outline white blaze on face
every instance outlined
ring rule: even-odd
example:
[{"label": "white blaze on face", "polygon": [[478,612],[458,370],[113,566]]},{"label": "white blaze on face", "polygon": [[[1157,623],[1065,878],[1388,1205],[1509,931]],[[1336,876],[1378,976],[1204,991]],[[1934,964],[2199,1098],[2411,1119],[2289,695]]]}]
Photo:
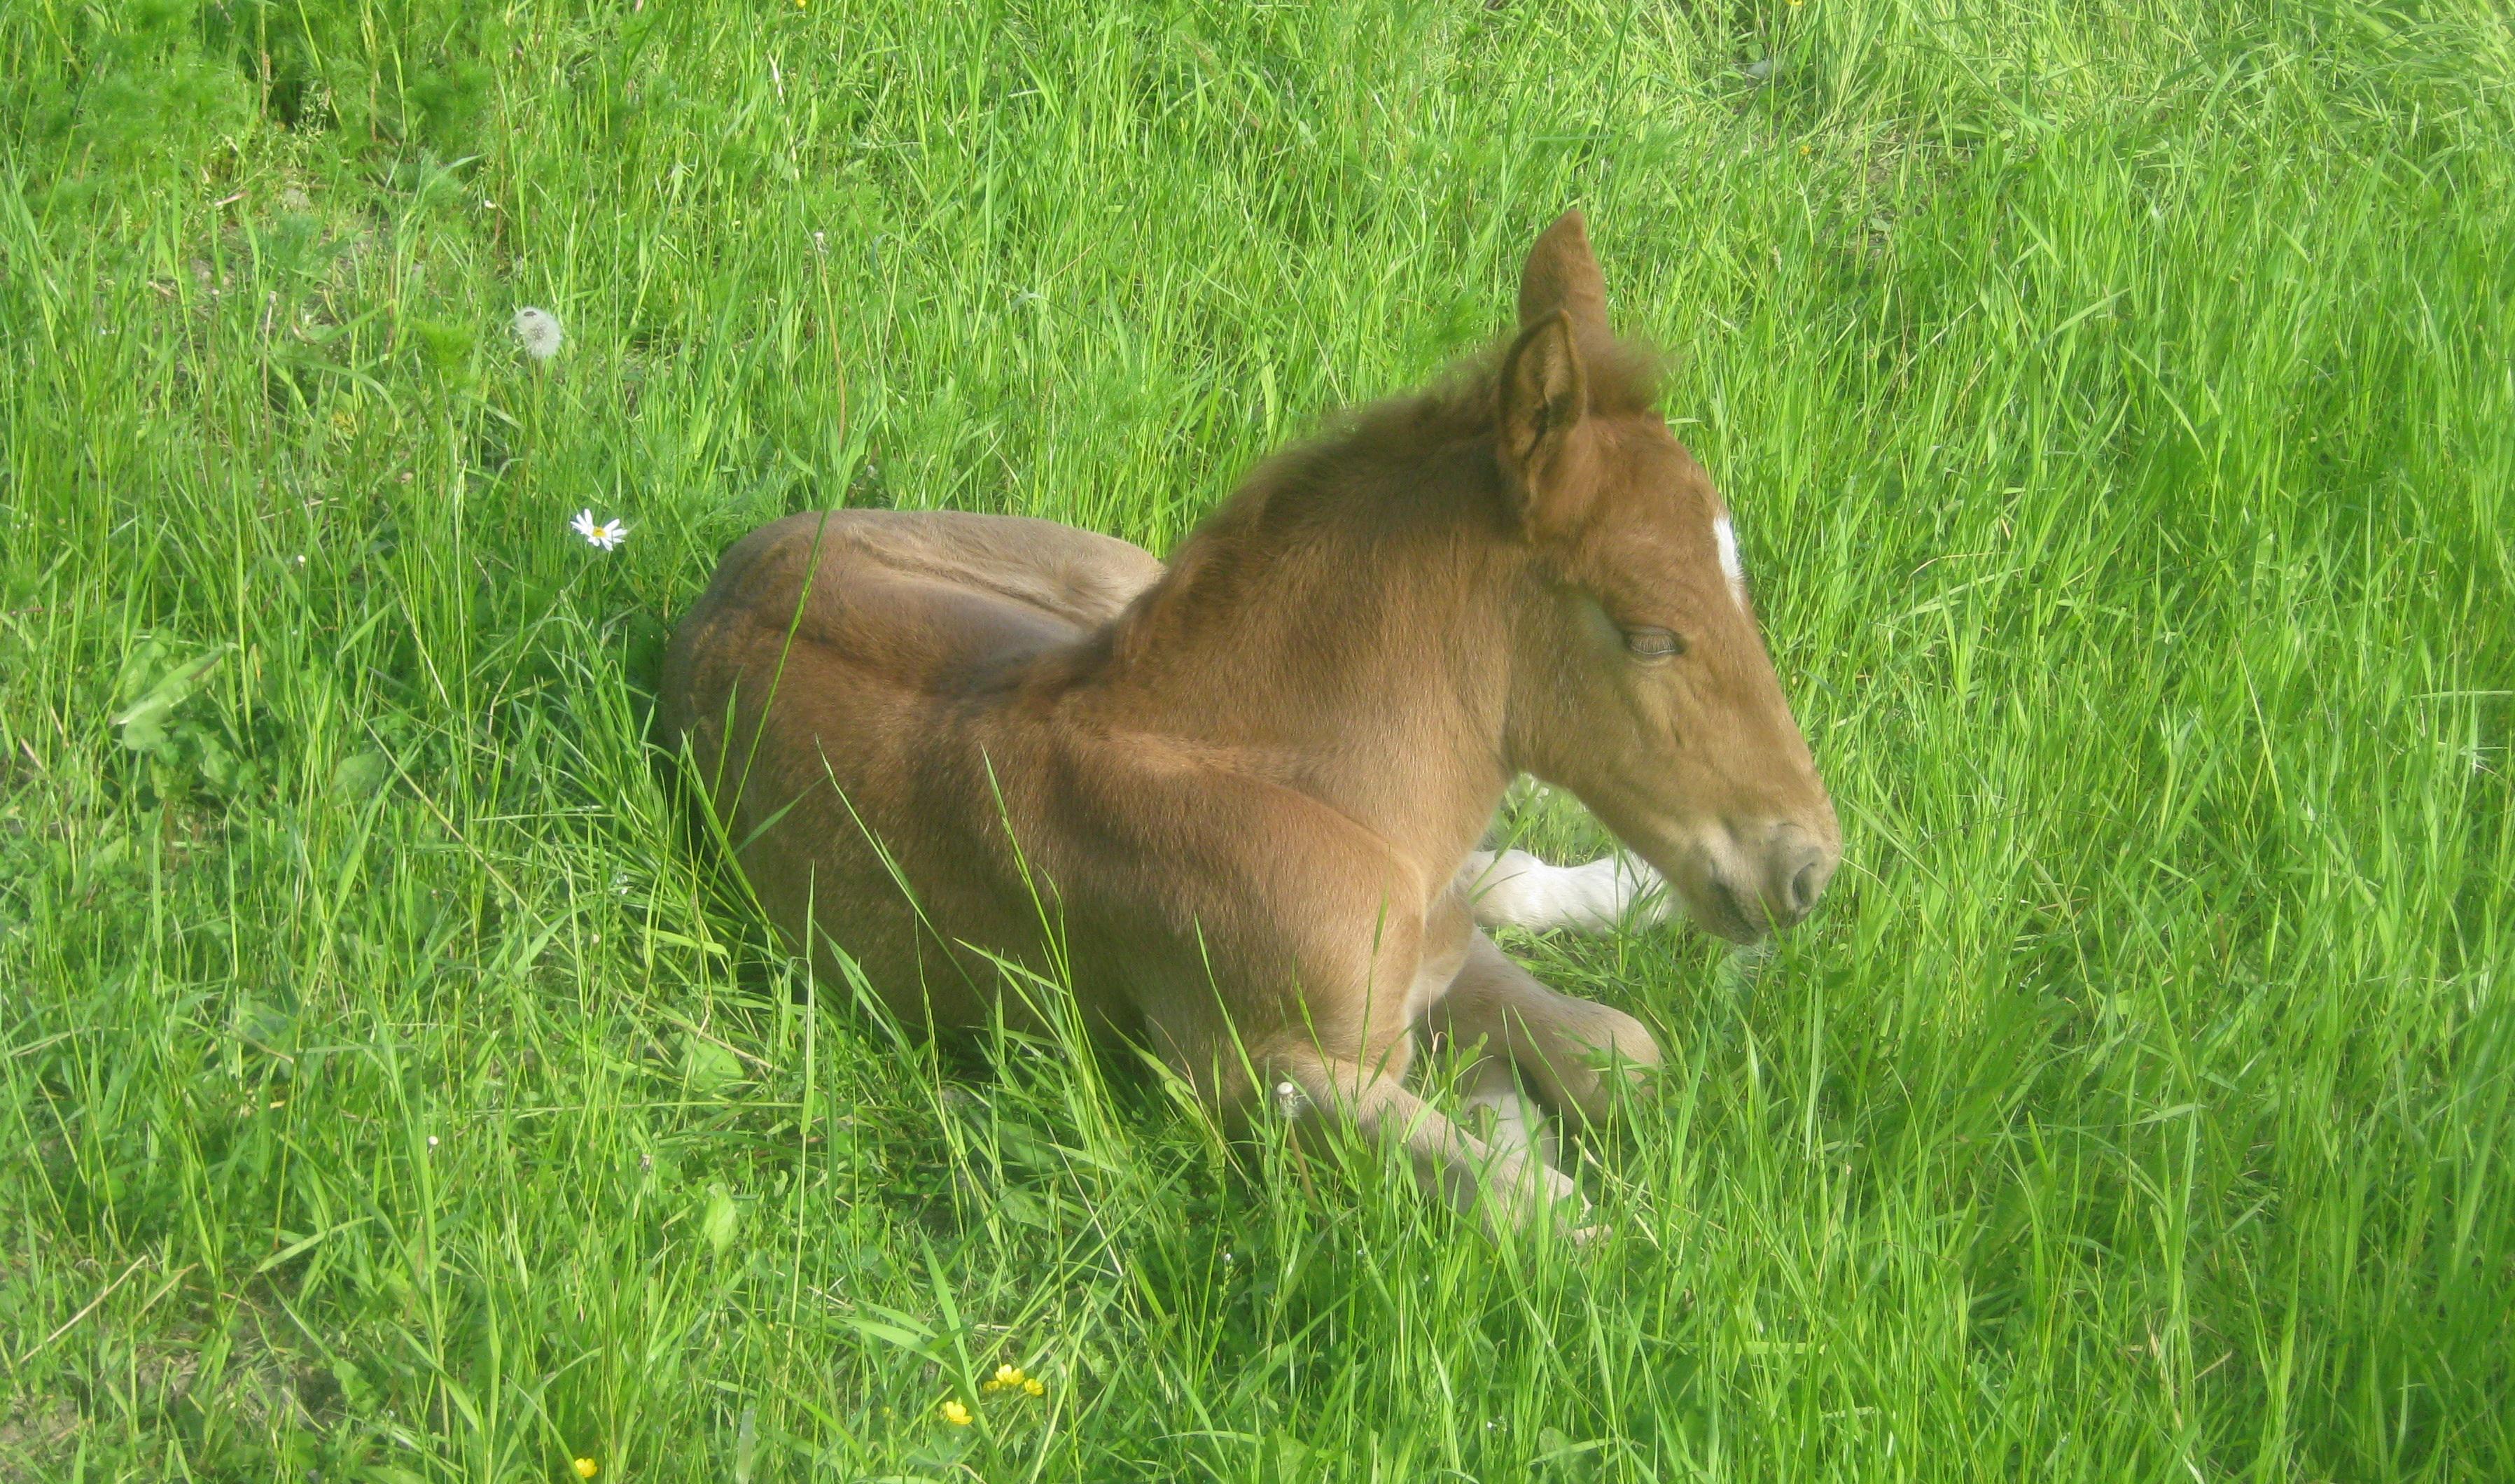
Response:
[{"label": "white blaze on face", "polygon": [[1715,518],[1712,526],[1720,567],[1731,588],[1733,597],[1743,610],[1747,605],[1744,575],[1731,516],[1724,513]]}]

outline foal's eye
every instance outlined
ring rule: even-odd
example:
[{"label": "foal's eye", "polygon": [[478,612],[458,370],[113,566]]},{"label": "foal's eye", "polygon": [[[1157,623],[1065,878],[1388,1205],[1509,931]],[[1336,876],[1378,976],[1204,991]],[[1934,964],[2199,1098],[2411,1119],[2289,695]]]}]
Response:
[{"label": "foal's eye", "polygon": [[1685,648],[1684,640],[1670,630],[1649,627],[1636,627],[1624,629],[1625,643],[1629,653],[1644,660],[1662,660],[1681,654]]}]

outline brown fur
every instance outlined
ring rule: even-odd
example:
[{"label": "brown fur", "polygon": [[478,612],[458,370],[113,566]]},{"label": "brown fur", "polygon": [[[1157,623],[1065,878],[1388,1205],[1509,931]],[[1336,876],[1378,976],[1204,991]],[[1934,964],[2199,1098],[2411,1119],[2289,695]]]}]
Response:
[{"label": "brown fur", "polygon": [[[1420,1032],[1438,1028],[1519,1068],[1555,1106],[1604,1113],[1600,1059],[1655,1063],[1658,1048],[1629,1015],[1546,990],[1477,931],[1456,878],[1511,778],[1524,769],[1571,789],[1663,874],[1706,927],[1744,939],[1806,911],[1839,851],[1835,820],[1748,612],[1719,570],[1712,532],[1719,498],[1654,410],[1650,365],[1608,334],[1603,282],[1576,213],[1540,237],[1522,276],[1520,334],[1497,358],[1435,392],[1383,403],[1266,464],[1162,565],[1134,546],[1044,521],[941,513],[826,512],[778,520],[736,543],[672,642],[663,706],[761,902],[831,975],[843,949],[899,1014],[945,1030],[982,1026],[1003,993],[994,956],[1065,977],[1093,1023],[1145,1040],[1217,1106],[1331,1108],[1404,1141],[1431,1177],[1516,1219],[1570,1189],[1528,1146],[1489,1145],[1419,1101],[1403,1082]],[[1676,632],[1683,654],[1637,658],[1618,625]]]}]

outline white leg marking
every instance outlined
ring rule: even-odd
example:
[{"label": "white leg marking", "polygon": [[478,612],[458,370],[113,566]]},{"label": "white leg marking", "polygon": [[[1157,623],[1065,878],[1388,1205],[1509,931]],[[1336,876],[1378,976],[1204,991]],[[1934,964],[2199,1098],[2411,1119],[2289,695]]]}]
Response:
[{"label": "white leg marking", "polygon": [[1521,1088],[1508,1056],[1488,1048],[1472,1070],[1462,1081],[1461,1108],[1470,1127],[1480,1127],[1488,1145],[1496,1150],[1537,1155],[1550,1167],[1558,1164],[1550,1155],[1545,1114]]},{"label": "white leg marking", "polygon": [[1469,1127],[1479,1129],[1493,1162],[1486,1178],[1509,1180],[1525,1201],[1572,1194],[1581,1216],[1574,1219],[1581,1232],[1589,1208],[1562,1172],[1563,1154],[1557,1130],[1524,1089],[1509,1056],[1487,1047],[1461,1084],[1462,1118]]},{"label": "white leg marking", "polygon": [[1603,936],[1629,921],[1640,927],[1664,922],[1672,915],[1673,904],[1664,879],[1648,865],[1621,852],[1574,867],[1555,867],[1515,848],[1497,854],[1481,851],[1470,853],[1458,878],[1458,886],[1471,900],[1477,924],[1487,928],[1505,926],[1536,930],[1566,928]]}]

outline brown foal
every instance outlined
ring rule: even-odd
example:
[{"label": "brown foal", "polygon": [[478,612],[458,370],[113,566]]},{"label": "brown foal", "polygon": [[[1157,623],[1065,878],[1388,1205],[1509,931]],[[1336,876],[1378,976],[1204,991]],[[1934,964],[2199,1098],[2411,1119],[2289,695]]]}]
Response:
[{"label": "brown foal", "polygon": [[[1839,856],[1838,824],[1761,642],[1721,499],[1656,412],[1647,361],[1616,343],[1582,218],[1568,213],[1539,237],[1522,269],[1518,331],[1498,359],[1444,389],[1373,406],[1261,467],[1163,563],[1127,543],[1040,520],[943,513],[832,511],[783,518],[738,541],[674,638],[662,713],[765,911],[832,975],[844,953],[900,1016],[940,1029],[1036,1021],[1033,1005],[1003,993],[1002,960],[1063,978],[1093,1025],[1146,1042],[1217,1109],[1339,1118],[1402,1142],[1426,1177],[1504,1223],[1525,1220],[1573,1189],[1541,1156],[1513,1070],[1556,1110],[1604,1117],[1616,1079],[1660,1059],[1651,1035],[1629,1014],[1546,989],[1478,929],[1472,893],[1491,857],[1469,858],[1508,784],[1523,770],[1572,791],[1664,880],[1701,927],[1742,942],[1800,919],[1822,891]],[[1474,1052],[1467,1101],[1497,1114],[1483,1138],[1417,1097],[1404,1081],[1420,1037],[1438,1032]]]}]

